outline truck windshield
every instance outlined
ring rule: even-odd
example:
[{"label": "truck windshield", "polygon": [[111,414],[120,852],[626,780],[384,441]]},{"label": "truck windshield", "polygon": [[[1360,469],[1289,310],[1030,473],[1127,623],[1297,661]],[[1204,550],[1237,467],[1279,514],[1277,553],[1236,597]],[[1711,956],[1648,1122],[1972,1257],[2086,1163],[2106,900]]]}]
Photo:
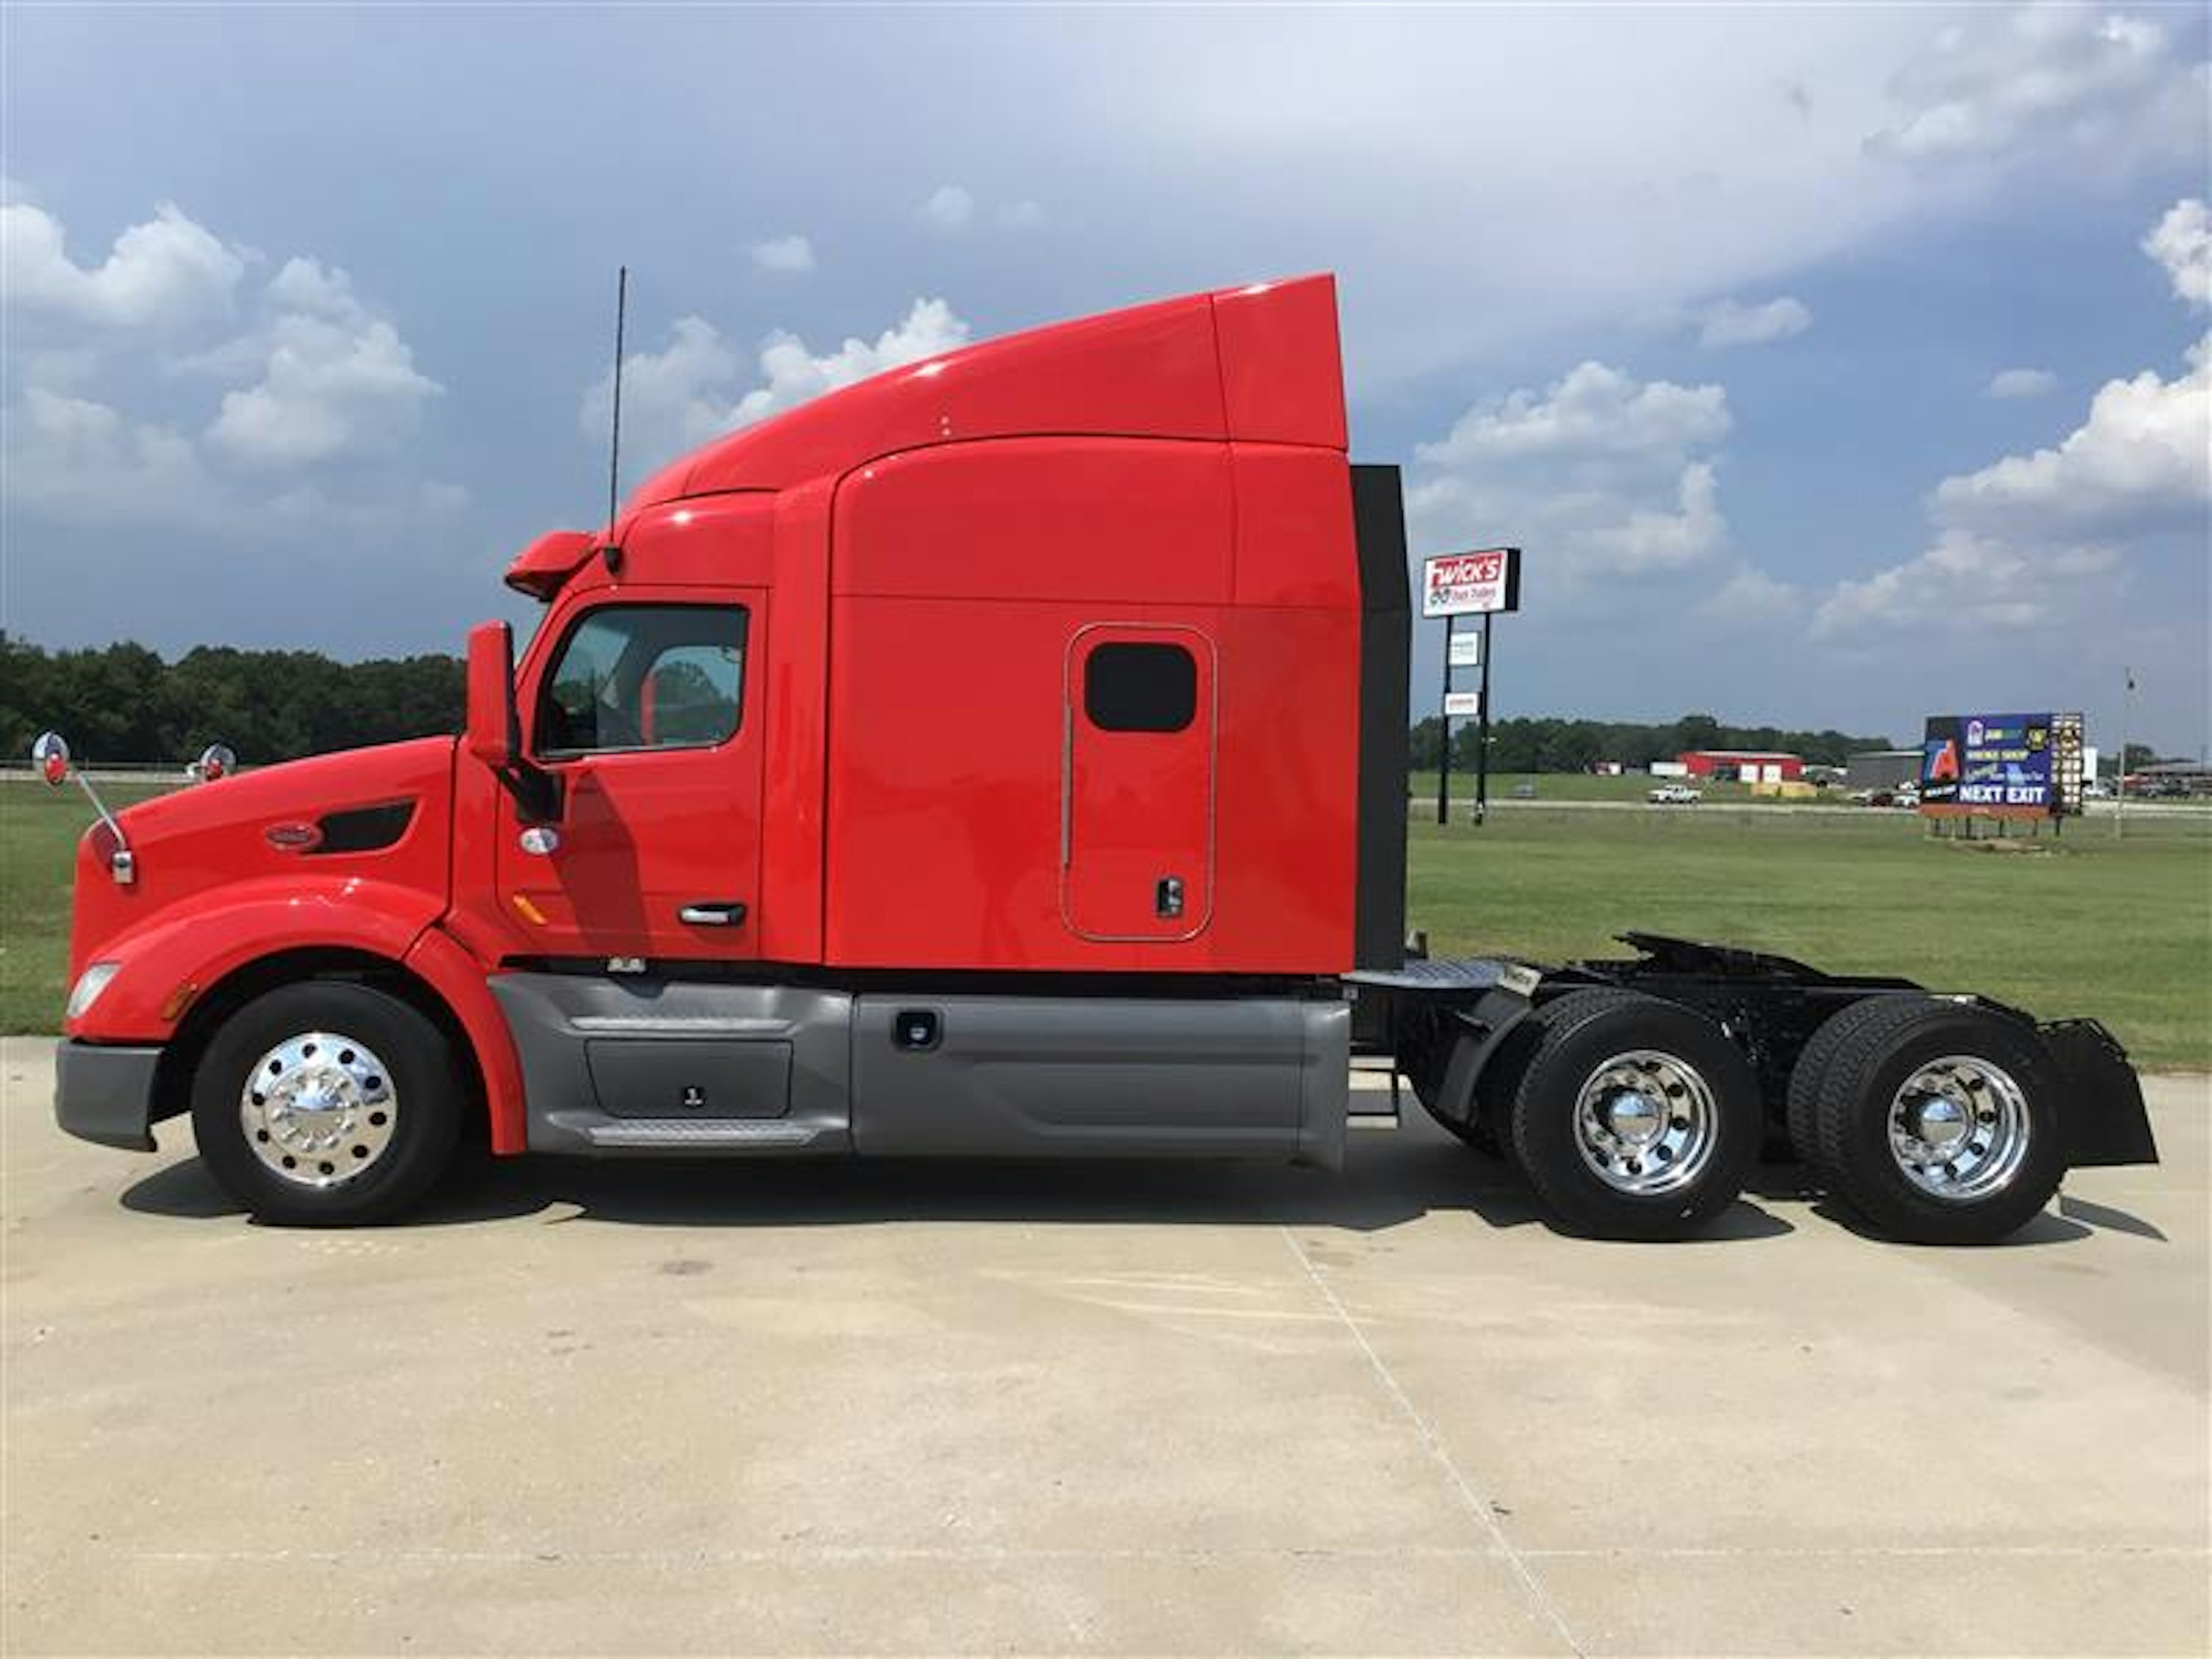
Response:
[{"label": "truck windshield", "polygon": [[549,757],[646,748],[711,746],[732,737],[741,723],[748,615],[740,606],[617,605],[589,611],[570,627],[543,683],[536,726],[538,753]]}]

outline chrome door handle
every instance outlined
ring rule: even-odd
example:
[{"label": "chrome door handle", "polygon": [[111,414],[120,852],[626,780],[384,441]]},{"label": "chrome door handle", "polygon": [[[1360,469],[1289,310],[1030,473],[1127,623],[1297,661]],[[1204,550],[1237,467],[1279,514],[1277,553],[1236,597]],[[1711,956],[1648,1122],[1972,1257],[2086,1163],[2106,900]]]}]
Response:
[{"label": "chrome door handle", "polygon": [[678,911],[679,921],[689,925],[708,927],[732,927],[741,925],[748,913],[746,904],[738,901],[710,901],[684,905]]}]

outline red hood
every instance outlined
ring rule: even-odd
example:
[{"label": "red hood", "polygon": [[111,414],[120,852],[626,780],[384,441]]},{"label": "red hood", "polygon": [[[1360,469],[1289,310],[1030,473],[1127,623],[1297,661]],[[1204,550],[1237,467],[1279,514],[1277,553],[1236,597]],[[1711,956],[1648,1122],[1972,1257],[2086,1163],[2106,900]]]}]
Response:
[{"label": "red hood", "polygon": [[70,956],[71,981],[119,934],[190,913],[201,895],[258,877],[294,875],[307,866],[331,874],[374,872],[379,880],[448,895],[452,787],[456,738],[434,737],[282,763],[172,793],[125,809],[117,816],[134,856],[137,878],[129,888],[118,885],[109,875],[112,836],[96,822],[81,841],[76,865]]}]

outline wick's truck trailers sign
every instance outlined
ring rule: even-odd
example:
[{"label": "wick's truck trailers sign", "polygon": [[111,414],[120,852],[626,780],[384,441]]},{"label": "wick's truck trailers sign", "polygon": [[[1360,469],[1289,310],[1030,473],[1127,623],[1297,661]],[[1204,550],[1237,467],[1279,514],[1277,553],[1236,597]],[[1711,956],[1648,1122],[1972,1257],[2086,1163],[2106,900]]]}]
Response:
[{"label": "wick's truck trailers sign", "polygon": [[2081,811],[2082,720],[2081,714],[2039,713],[1933,716],[1926,720],[1920,783],[1920,811],[1938,816],[1967,814],[2024,817],[2056,817]]},{"label": "wick's truck trailers sign", "polygon": [[1422,614],[1425,618],[1443,618],[1462,615],[1516,611],[1518,608],[1520,550],[1508,546],[1430,556],[1424,562]]}]

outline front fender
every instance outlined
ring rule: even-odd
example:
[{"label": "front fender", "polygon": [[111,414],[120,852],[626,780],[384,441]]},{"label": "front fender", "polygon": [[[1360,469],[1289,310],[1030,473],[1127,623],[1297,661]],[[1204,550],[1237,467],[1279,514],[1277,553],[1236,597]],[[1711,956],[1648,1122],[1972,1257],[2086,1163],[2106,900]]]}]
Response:
[{"label": "front fender", "polygon": [[401,963],[445,908],[442,896],[361,877],[292,878],[235,884],[204,902],[177,905],[101,943],[96,957],[119,964],[117,973],[86,1013],[65,1024],[66,1035],[95,1043],[166,1042],[198,998],[235,969],[269,955],[304,949],[348,949]]},{"label": "front fender", "polygon": [[483,1085],[491,1149],[498,1155],[519,1154],[528,1148],[524,1078],[511,1026],[491,992],[481,963],[442,927],[426,929],[405,959],[405,965],[444,1000],[459,1024],[474,1052]]}]

